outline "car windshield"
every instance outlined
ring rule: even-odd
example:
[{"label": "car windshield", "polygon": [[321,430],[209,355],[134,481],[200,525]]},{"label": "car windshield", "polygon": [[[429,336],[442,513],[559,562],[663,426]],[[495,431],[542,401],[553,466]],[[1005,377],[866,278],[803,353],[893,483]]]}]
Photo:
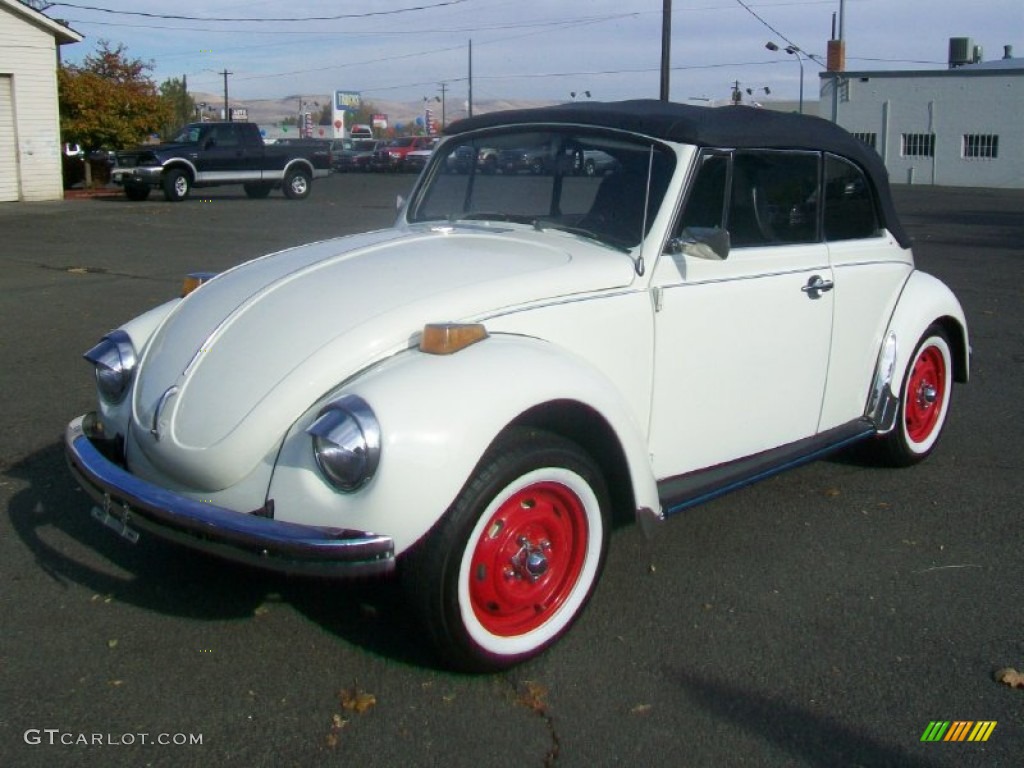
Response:
[{"label": "car windshield", "polygon": [[659,209],[676,163],[670,149],[653,141],[595,129],[573,127],[564,129],[536,129],[500,130],[453,138],[440,146],[411,203],[408,216],[410,222],[454,221],[511,222],[530,225],[537,229],[560,229],[619,248],[632,248],[643,241]]}]

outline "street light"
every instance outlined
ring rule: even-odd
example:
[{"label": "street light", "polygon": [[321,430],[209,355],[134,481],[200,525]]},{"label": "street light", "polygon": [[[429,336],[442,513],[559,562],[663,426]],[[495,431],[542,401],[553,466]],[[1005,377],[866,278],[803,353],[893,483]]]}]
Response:
[{"label": "street light", "polygon": [[[799,111],[803,115],[804,93],[804,71],[803,58],[806,54],[798,46],[790,44],[786,46],[783,50],[788,54],[796,56],[799,63],[800,71]],[[769,50],[775,52],[780,50],[778,45],[771,41],[764,46]]]},{"label": "street light", "polygon": [[578,94],[575,90],[569,93],[572,101],[576,101],[578,96],[581,96],[587,99],[591,99],[591,93],[589,90],[585,90]]}]

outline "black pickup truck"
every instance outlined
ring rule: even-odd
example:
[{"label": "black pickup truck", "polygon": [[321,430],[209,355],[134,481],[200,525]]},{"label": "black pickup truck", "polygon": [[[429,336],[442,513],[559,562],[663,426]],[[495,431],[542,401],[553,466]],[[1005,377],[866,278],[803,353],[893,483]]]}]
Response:
[{"label": "black pickup truck", "polygon": [[154,188],[162,189],[166,200],[174,202],[184,200],[193,188],[242,183],[249,198],[263,198],[278,186],[289,199],[303,199],[309,195],[313,179],[329,175],[331,167],[330,150],[323,144],[311,145],[299,144],[279,146],[265,144],[256,124],[243,122],[218,122],[186,124],[170,142],[117,152],[111,175],[113,183],[123,186],[126,196],[132,200],[145,200]]}]

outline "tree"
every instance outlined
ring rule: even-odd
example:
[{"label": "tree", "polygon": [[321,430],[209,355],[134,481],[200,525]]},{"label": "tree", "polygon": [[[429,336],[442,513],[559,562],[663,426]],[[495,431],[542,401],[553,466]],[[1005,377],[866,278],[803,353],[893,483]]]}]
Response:
[{"label": "tree", "polygon": [[171,121],[171,110],[168,102],[162,98],[156,86],[146,73],[153,68],[153,64],[129,58],[123,43],[113,48],[107,40],[98,40],[96,52],[85,57],[81,65],[62,65],[58,71],[58,87],[63,141],[78,144],[86,149],[121,148],[139,143]]},{"label": "tree", "polygon": [[187,80],[184,75],[181,79],[173,78],[164,81],[160,86],[160,96],[169,111],[170,116],[169,121],[162,126],[160,132],[162,136],[166,138],[173,135],[176,130],[185,124],[194,121],[196,117],[196,102],[187,92]]}]

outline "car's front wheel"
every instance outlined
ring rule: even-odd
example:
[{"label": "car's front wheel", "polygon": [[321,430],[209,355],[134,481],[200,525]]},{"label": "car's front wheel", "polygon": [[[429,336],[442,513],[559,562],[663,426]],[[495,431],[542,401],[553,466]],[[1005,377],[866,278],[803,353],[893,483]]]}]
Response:
[{"label": "car's front wheel", "polygon": [[305,171],[300,169],[289,171],[283,182],[283,191],[286,197],[295,200],[304,199],[309,196],[311,189],[311,179],[309,174]]},{"label": "car's front wheel", "polygon": [[163,189],[166,200],[172,202],[178,202],[187,198],[191,189],[191,179],[187,173],[179,169],[171,169],[165,175],[163,179]]},{"label": "car's front wheel", "polygon": [[881,440],[881,457],[886,463],[897,466],[909,466],[926,458],[933,450],[944,428],[948,415],[952,386],[953,360],[948,338],[940,326],[932,325],[923,335],[916,348],[904,376],[901,392],[899,412],[895,428]]},{"label": "car's front wheel", "polygon": [[541,430],[513,430],[489,451],[444,517],[410,554],[406,574],[408,586],[442,658],[455,668],[471,671],[490,671],[505,668],[538,654],[558,639],[581,613],[598,580],[606,554],[610,503],[604,480],[594,461],[575,443]]}]

